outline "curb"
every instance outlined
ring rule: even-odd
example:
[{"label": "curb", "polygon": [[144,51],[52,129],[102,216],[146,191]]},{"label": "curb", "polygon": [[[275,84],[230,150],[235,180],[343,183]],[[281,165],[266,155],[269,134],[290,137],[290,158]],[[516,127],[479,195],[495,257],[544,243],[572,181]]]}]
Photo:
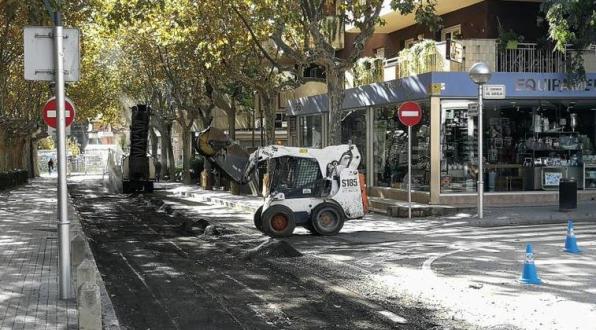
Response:
[{"label": "curb", "polygon": [[182,191],[180,192],[176,192],[173,194],[185,197],[191,197],[196,199],[202,202],[214,204],[223,206],[239,210],[244,212],[253,213],[257,211],[258,207],[255,207],[248,205],[243,204],[241,201],[231,201],[216,197],[208,197],[203,194],[198,194],[191,191]]},{"label": "curb", "polygon": [[[80,221],[81,216],[72,201],[72,197],[68,194],[68,201],[69,215],[71,215],[71,256],[81,256],[80,261],[71,257],[71,279],[77,303],[77,310],[79,314],[79,327],[82,329],[87,328],[94,328],[98,325],[103,329],[117,330],[121,329],[112,303],[104,283],[89,245],[88,239],[84,232]],[[79,283],[77,276],[85,277],[86,281]],[[77,237],[81,238],[81,242],[77,242]],[[96,326],[90,327],[89,323]]]}]

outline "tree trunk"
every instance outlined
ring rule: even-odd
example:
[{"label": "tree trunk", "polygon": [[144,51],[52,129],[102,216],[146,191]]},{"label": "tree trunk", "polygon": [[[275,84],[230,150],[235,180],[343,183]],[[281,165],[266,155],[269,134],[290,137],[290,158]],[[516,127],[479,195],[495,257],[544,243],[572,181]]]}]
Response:
[{"label": "tree trunk", "polygon": [[226,111],[228,123],[228,134],[230,138],[230,139],[235,140],[236,138],[235,133],[236,125],[236,106],[235,101],[236,100],[232,99],[230,108]]},{"label": "tree trunk", "polygon": [[263,102],[265,106],[263,113],[265,121],[265,145],[270,145],[275,144],[275,118],[276,114],[275,99],[269,92],[261,94]]},{"label": "tree trunk", "polygon": [[201,174],[201,185],[204,190],[212,190],[213,188],[213,178],[211,174],[211,170],[212,166],[210,160],[206,158],[205,157],[204,164],[204,169],[202,173]]},{"label": "tree trunk", "polygon": [[152,157],[153,155],[155,161],[159,161],[158,156],[158,139],[157,135],[152,127],[150,127],[149,130],[149,136],[151,143],[151,149]]},{"label": "tree trunk", "polygon": [[190,165],[190,160],[192,151],[191,148],[192,145],[191,142],[192,135],[190,131],[190,127],[183,127],[182,138],[182,143],[183,151],[182,149],[183,161],[183,180],[184,184],[191,184]]},{"label": "tree trunk", "polygon": [[169,163],[168,169],[170,180],[175,180],[176,169],[175,162],[174,153],[172,143],[172,123],[168,123],[166,129],[167,133],[167,137],[165,141],[162,140],[162,143],[167,143],[168,145],[168,165]]},{"label": "tree trunk", "polygon": [[326,71],[328,92],[328,107],[329,111],[328,115],[329,120],[328,127],[328,145],[336,145],[341,143],[341,117],[340,110],[341,112],[345,91],[345,69],[339,68],[334,68],[329,66]]}]

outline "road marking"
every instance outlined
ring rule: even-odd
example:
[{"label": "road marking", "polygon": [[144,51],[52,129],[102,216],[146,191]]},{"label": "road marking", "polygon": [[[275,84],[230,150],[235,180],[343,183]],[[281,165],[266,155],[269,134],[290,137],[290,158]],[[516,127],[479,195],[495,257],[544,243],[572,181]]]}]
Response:
[{"label": "road marking", "polygon": [[457,249],[452,251],[435,255],[431,257],[424,261],[421,268],[423,271],[433,273],[431,266],[433,262],[440,258],[451,255],[457,253],[469,250],[468,248],[458,248],[457,244],[452,244],[449,248]]}]

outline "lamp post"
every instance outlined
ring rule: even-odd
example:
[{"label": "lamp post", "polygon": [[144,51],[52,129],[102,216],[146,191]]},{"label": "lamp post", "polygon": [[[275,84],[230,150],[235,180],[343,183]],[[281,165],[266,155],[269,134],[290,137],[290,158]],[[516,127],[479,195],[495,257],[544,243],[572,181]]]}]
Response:
[{"label": "lamp post", "polygon": [[469,77],[474,83],[478,85],[478,149],[479,161],[478,170],[479,170],[477,186],[478,196],[478,216],[481,220],[483,217],[483,198],[484,184],[483,161],[483,85],[487,83],[491,76],[491,71],[487,64],[482,62],[477,62],[469,69]]}]

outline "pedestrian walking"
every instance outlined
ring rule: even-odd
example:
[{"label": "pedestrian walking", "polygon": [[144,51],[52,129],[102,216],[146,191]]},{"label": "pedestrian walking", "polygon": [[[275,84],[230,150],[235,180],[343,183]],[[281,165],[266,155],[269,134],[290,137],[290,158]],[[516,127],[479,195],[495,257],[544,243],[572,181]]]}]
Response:
[{"label": "pedestrian walking", "polygon": [[158,182],[160,181],[161,171],[161,164],[159,160],[156,160],[154,164],[155,168],[155,181]]},{"label": "pedestrian walking", "polygon": [[50,158],[50,160],[48,162],[48,171],[50,175],[51,175],[54,168],[54,162],[52,158]]}]

